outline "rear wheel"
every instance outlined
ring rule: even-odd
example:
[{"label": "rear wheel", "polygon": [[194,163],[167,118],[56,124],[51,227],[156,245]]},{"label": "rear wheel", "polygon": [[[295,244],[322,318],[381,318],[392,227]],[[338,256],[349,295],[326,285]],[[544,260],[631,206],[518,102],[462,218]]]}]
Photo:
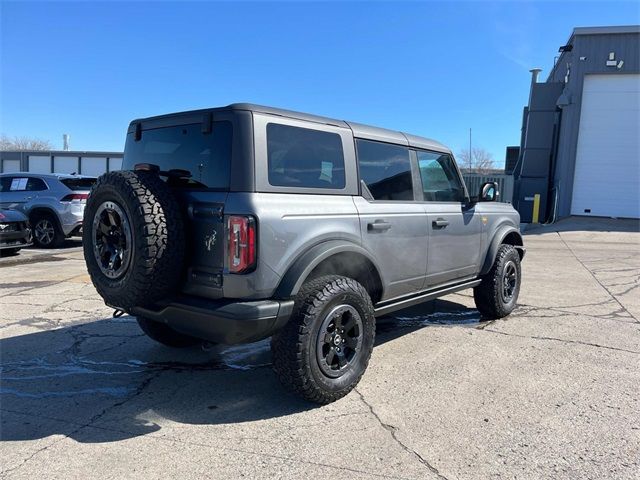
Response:
[{"label": "rear wheel", "polygon": [[373,348],[375,333],[375,320],[372,302],[365,288],[353,279],[337,276],[323,276],[306,283],[295,298],[294,310],[288,323],[272,337],[271,345],[274,369],[282,384],[288,389],[308,400],[324,404],[332,402],[346,395],[356,386],[367,367]]},{"label": "rear wheel", "polygon": [[510,314],[516,305],[521,283],[521,270],[520,257],[516,249],[511,245],[505,244],[500,246],[491,270],[485,275],[480,285],[474,288],[474,298],[476,306],[483,318],[490,319],[502,318]]},{"label": "rear wheel", "polygon": [[169,347],[178,348],[184,348],[196,345],[202,342],[202,340],[178,332],[165,324],[148,319],[144,317],[137,317],[137,320],[140,327],[146,335],[157,342]]},{"label": "rear wheel", "polygon": [[53,215],[49,213],[36,213],[31,217],[30,221],[33,227],[33,241],[36,246],[42,248],[59,248],[64,242],[65,238],[64,234],[59,226],[57,221]]}]

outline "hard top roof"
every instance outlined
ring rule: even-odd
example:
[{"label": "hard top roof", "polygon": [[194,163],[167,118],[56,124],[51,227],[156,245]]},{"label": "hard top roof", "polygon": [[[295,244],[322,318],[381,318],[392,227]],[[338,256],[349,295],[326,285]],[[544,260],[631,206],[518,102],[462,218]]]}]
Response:
[{"label": "hard top roof", "polygon": [[248,103],[236,103],[223,107],[188,111],[137,119],[131,122],[131,128],[137,123],[163,119],[169,117],[185,115],[191,116],[233,110],[239,110],[255,112],[278,116],[351,129],[355,137],[385,142],[450,153],[450,149],[437,141],[427,138],[392,130],[346,121],[300,112],[254,104]]}]

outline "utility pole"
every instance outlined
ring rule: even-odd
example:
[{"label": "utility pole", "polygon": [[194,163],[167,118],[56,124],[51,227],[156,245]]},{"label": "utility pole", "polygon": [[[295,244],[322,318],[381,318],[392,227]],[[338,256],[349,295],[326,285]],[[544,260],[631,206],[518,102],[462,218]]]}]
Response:
[{"label": "utility pole", "polygon": [[469,131],[469,160],[468,158],[469,164],[468,166],[470,173],[472,169],[472,130],[470,126]]}]

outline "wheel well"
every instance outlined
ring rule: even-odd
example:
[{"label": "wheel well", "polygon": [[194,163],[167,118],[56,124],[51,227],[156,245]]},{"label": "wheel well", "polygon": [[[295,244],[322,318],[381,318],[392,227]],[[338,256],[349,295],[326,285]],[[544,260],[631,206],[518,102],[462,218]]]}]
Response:
[{"label": "wheel well", "polygon": [[[523,243],[522,238],[520,234],[514,231],[508,233],[502,241],[502,244],[505,244],[522,247]],[[517,248],[518,253],[522,261],[524,253],[522,249]]]},{"label": "wheel well", "polygon": [[59,228],[60,224],[57,214],[52,210],[47,208],[39,207],[33,209],[29,211],[29,215],[28,216],[31,223],[33,223],[34,218],[40,215],[47,215],[52,217],[56,223]]},{"label": "wheel well", "polygon": [[363,255],[352,252],[340,252],[324,260],[314,268],[307,278],[306,281],[325,275],[339,275],[351,278],[359,282],[368,292],[374,305],[381,299],[383,290],[381,278],[376,268],[372,262]]}]

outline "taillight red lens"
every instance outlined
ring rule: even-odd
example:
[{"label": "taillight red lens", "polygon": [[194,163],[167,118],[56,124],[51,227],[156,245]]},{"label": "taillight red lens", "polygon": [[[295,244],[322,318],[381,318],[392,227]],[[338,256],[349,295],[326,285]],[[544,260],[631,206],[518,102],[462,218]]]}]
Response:
[{"label": "taillight red lens", "polygon": [[70,194],[65,196],[61,201],[67,202],[78,201],[86,201],[89,195],[85,193],[81,194],[73,193],[75,194]]},{"label": "taillight red lens", "polygon": [[256,263],[256,228],[255,221],[252,217],[244,216],[229,216],[227,224],[228,248],[228,255],[229,271],[232,273],[245,273],[253,269]]}]

